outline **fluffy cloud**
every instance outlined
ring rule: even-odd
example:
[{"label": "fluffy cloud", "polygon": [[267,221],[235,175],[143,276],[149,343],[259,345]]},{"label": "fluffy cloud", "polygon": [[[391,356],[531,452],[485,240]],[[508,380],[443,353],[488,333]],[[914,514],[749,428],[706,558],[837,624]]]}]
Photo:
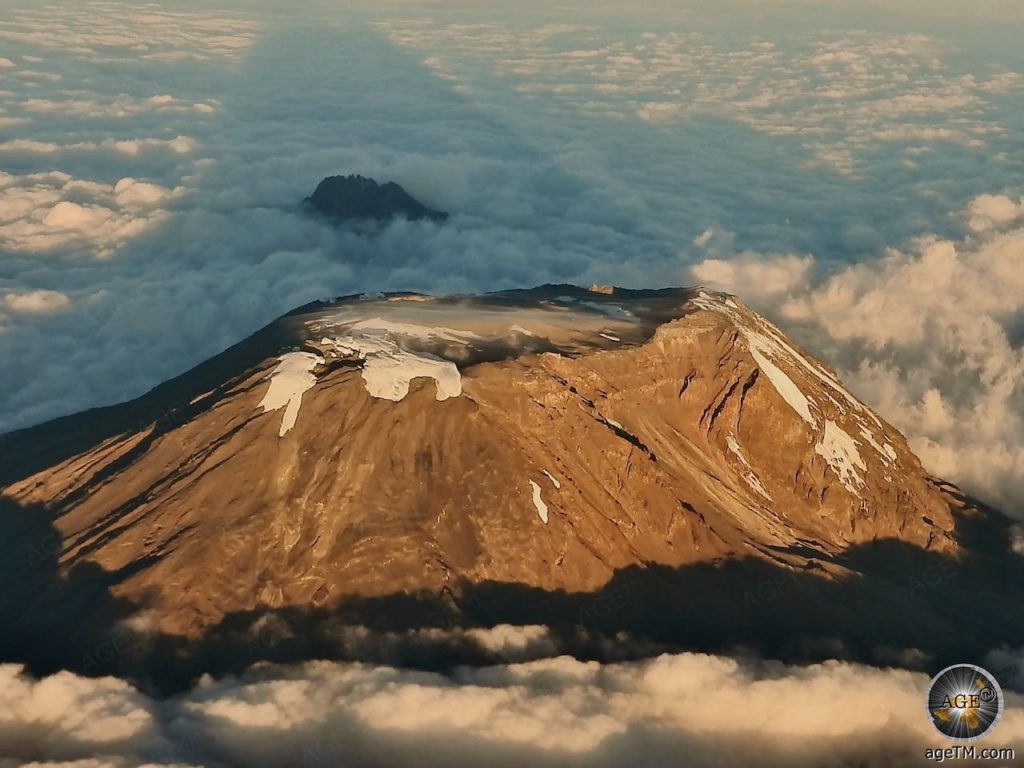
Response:
[{"label": "fluffy cloud", "polygon": [[891,250],[883,258],[844,268],[826,277],[808,281],[810,259],[745,254],[729,262],[705,260],[690,271],[698,281],[738,292],[791,328],[825,359],[837,364],[854,390],[905,433],[928,469],[1000,505],[1020,518],[1024,513],[1024,357],[1024,228],[995,228],[1013,221],[1020,215],[1011,199],[987,194],[971,201],[965,215],[975,235],[961,240],[922,238],[908,251]]},{"label": "fluffy cloud", "polygon": [[[483,764],[559,766],[678,765],[681,754],[693,766],[919,765],[925,747],[942,745],[921,711],[926,675],[833,662],[805,667],[694,654],[677,654],[641,662],[602,664],[561,657],[482,668],[461,667],[446,675],[370,665],[312,662],[290,667],[258,666],[240,677],[202,681],[194,690],[168,700],[151,701],[121,681],[83,679],[64,673],[39,681],[28,679],[14,666],[0,667],[0,760],[94,761],[103,765],[243,765],[261,768],[294,765],[375,765],[470,766]],[[1009,693],[1003,719],[985,746],[1011,744],[1024,736],[1024,701]],[[1016,655],[1004,651],[1000,658],[1012,667]]]},{"label": "fluffy cloud", "polygon": [[8,293],[3,296],[2,305],[11,312],[22,313],[48,313],[61,310],[69,306],[70,300],[66,295],[58,291],[44,290],[37,290],[20,293]]},{"label": "fluffy cloud", "polygon": [[0,173],[0,246],[11,251],[44,252],[59,248],[83,250],[91,256],[102,258],[109,256],[115,248],[167,218],[166,205],[184,193],[181,188],[171,189],[125,176],[112,186],[73,178],[65,173],[53,172],[17,177]]},{"label": "fluffy cloud", "polygon": [[3,693],[0,708],[0,758],[32,760],[66,761],[133,751],[159,741],[159,732],[152,717],[150,703],[127,683],[111,678],[92,680],[64,672],[36,681],[24,676],[17,666],[0,664],[0,689]]},{"label": "fluffy cloud", "polygon": [[[814,261],[810,256],[801,257],[786,255],[767,260],[757,254],[748,252],[728,259],[706,259],[691,268],[691,274],[699,284],[710,286],[727,286],[740,296],[775,296],[789,292],[806,280]],[[705,233],[697,238],[705,243],[711,238]]]},{"label": "fluffy cloud", "polygon": [[62,98],[29,98],[16,105],[18,109],[31,114],[73,116],[83,118],[127,118],[144,113],[181,112],[212,113],[219,107],[219,101],[214,99],[193,103],[167,95],[158,95],[143,99],[135,98],[122,94],[113,99],[103,102],[93,99],[68,97]]},{"label": "fluffy cloud", "polygon": [[[0,37],[7,45],[22,44],[35,51],[50,49],[85,58],[101,58],[108,61],[134,59],[164,61],[203,60],[213,57],[238,58],[253,44],[258,24],[236,15],[213,12],[174,12],[155,5],[141,6],[119,2],[89,2],[84,4],[15,11],[9,16],[9,22],[0,32]],[[46,59],[33,57],[38,63]]]},{"label": "fluffy cloud", "polygon": [[99,142],[78,142],[65,144],[54,142],[37,141],[30,139],[16,139],[0,143],[0,152],[12,153],[53,154],[71,151],[111,150],[133,156],[138,155],[142,150],[150,148],[165,148],[177,154],[187,154],[194,151],[198,145],[194,140],[186,136],[179,136],[172,139],[145,138],[141,139],[105,139]]},{"label": "fluffy cloud", "polygon": [[972,200],[967,210],[968,224],[971,229],[976,232],[983,232],[1011,224],[1024,217],[1024,198],[1016,201],[1005,195],[981,195]]}]

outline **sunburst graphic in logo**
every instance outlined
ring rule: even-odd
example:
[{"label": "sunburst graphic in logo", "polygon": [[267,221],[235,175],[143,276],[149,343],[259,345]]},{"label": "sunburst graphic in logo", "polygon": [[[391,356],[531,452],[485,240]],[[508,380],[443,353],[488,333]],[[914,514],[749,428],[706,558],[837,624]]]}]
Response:
[{"label": "sunburst graphic in logo", "polygon": [[1003,713],[1003,696],[1000,686],[992,675],[980,667],[969,664],[957,664],[942,670],[931,680],[926,697],[926,708],[932,724],[944,736],[957,742],[970,742],[982,737],[995,727]]}]

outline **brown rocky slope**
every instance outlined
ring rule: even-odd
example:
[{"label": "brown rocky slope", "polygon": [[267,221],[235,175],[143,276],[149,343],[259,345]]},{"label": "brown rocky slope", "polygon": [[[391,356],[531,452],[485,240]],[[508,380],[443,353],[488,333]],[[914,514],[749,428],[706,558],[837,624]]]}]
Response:
[{"label": "brown rocky slope", "polygon": [[[398,598],[434,601],[449,613],[478,611],[477,622],[545,620],[575,624],[584,613],[572,598],[620,589],[624,573],[643,585],[604,627],[651,634],[676,625],[662,610],[687,619],[660,640],[716,645],[752,642],[750,632],[840,637],[875,605],[888,622],[907,619],[937,636],[957,636],[935,612],[943,589],[918,591],[932,573],[960,574],[975,554],[965,533],[971,520],[985,528],[987,545],[999,548],[997,518],[926,474],[901,435],[848,392],[834,373],[733,297],[702,290],[588,292],[564,285],[476,297],[434,298],[412,295],[352,298],[298,309],[232,350],[133,403],[80,415],[8,436],[0,487],[8,529],[6,563],[22,563],[11,584],[23,641],[74,600],[83,626],[145,615],[147,630],[182,643],[203,642],[233,617],[307,613],[326,616],[358,603],[369,610]],[[878,645],[899,648],[927,646],[912,633],[870,630]],[[801,605],[824,623],[785,617]],[[52,572],[27,577],[34,557]],[[67,584],[95,582],[69,597]]]}]

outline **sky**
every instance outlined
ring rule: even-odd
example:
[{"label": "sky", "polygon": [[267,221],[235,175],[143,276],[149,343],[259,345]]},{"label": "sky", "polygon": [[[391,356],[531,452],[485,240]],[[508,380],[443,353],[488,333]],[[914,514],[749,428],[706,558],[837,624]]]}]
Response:
[{"label": "sky", "polygon": [[[290,309],[318,298],[367,291],[477,292],[558,282],[646,287],[702,284],[734,292],[838,370],[853,391],[904,432],[928,468],[1024,520],[1024,17],[1018,1],[729,0],[709,9],[699,2],[325,2],[305,3],[193,0],[165,4],[0,1],[0,433],[135,396],[221,351]],[[919,709],[920,673],[835,663],[796,668],[689,653],[606,666],[576,661],[545,645],[545,628],[495,630],[478,641],[515,652],[495,666],[443,676],[379,666],[317,663],[257,669],[160,702],[113,678],[90,680],[65,673],[39,681],[12,665],[0,666],[0,768],[17,765],[282,765],[382,764],[434,755],[447,766],[504,753],[510,764],[615,765],[634,754],[668,766],[683,751],[710,765],[914,764],[928,736]],[[372,233],[344,231],[305,216],[300,203],[324,176],[355,172],[398,182],[424,203],[453,214],[445,224],[397,221]],[[989,661],[1024,688],[1021,651],[1001,648]],[[1010,696],[1001,739],[1024,737],[1021,701]],[[808,690],[818,698],[818,720],[802,720]]]}]

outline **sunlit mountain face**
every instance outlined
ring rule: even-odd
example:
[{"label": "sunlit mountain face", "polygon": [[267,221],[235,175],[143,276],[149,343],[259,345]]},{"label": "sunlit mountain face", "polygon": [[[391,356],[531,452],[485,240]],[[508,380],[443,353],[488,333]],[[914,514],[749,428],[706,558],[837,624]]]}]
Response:
[{"label": "sunlit mountain face", "polygon": [[[944,744],[923,713],[927,680],[960,650],[1006,689],[1005,710],[993,742],[1011,745],[1024,734],[1024,661],[1012,634],[953,630],[946,612],[976,596],[988,621],[1015,602],[1024,561],[1024,9],[1011,2],[0,2],[0,765],[919,765],[925,747]],[[478,462],[471,445],[520,451],[544,442],[539,413],[567,451],[562,465],[505,463],[479,487],[455,477],[443,457],[460,455],[460,473]],[[341,615],[314,585],[433,591],[424,611],[397,599],[384,618],[366,605]],[[515,593],[497,613],[466,605],[452,575],[566,594]],[[362,177],[343,203],[371,217],[312,210],[307,200],[330,177]],[[502,518],[487,546],[468,545],[488,493],[538,530]],[[331,517],[356,502],[352,488],[387,478],[342,546]],[[648,569],[699,563],[734,575],[653,587]],[[624,620],[700,583],[701,601],[675,605],[676,624]],[[536,536],[536,563],[502,562],[496,530]],[[694,365],[662,339],[681,328],[723,328],[720,336],[686,336],[708,359]],[[403,464],[391,435],[430,435],[430,464]],[[631,310],[625,291],[703,285],[707,291],[657,292],[657,318]],[[339,306],[345,320],[298,336],[274,335],[310,314]],[[329,501],[297,486],[283,466],[336,478]],[[691,538],[684,552],[667,544],[687,524],[745,533]],[[483,433],[474,381],[508,424]],[[484,295],[545,285],[512,317],[505,298]],[[727,331],[740,307],[772,333]],[[455,337],[408,334],[408,323],[459,330]],[[853,630],[856,615],[913,627]],[[820,588],[817,579],[864,578],[856,590]],[[387,204],[360,198],[363,186],[392,191]],[[546,399],[574,398],[571,423]],[[903,487],[885,446],[896,445],[906,473]],[[293,513],[328,538],[302,539]],[[588,540],[577,507],[604,533]],[[624,411],[588,422],[609,400]],[[374,445],[372,460],[338,446]]]}]

